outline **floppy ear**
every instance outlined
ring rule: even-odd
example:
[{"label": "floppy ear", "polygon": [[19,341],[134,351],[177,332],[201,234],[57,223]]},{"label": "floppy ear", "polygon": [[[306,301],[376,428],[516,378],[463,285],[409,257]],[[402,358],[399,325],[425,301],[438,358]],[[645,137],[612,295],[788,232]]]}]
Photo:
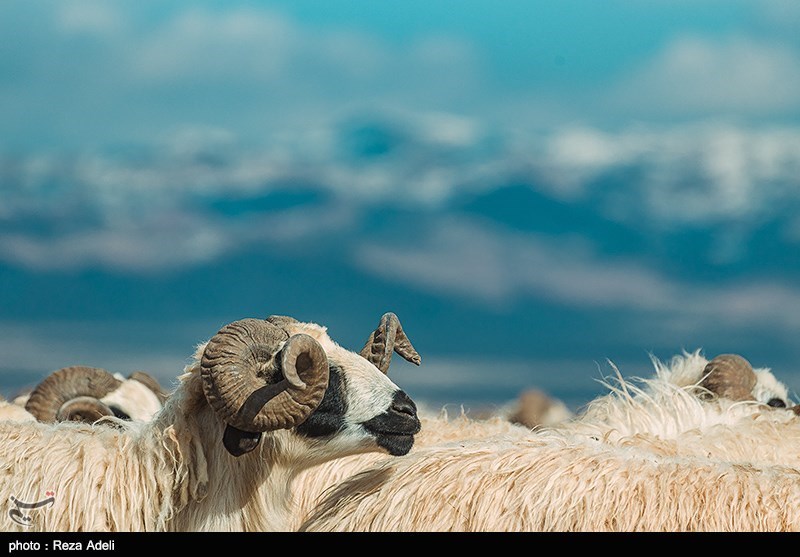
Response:
[{"label": "floppy ear", "polygon": [[231,425],[227,425],[223,437],[223,445],[230,454],[237,457],[252,451],[257,447],[262,436],[262,432],[249,432],[241,430]]}]

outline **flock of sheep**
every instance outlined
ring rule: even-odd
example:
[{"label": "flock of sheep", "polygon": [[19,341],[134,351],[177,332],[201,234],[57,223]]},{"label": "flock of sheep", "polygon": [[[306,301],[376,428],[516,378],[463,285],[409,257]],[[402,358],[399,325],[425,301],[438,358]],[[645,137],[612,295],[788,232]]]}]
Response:
[{"label": "flock of sheep", "polygon": [[421,360],[394,313],[386,313],[359,352],[340,347],[322,326],[282,316],[234,321],[197,346],[192,361],[168,392],[143,371],[124,377],[96,368],[75,366],[55,371],[26,395],[0,403],[0,499],[6,503],[3,531],[446,531],[471,532],[590,531],[800,531],[800,407],[791,401],[786,387],[766,368],[754,369],[746,359],[729,353],[707,360],[699,351],[677,355],[668,364],[654,360],[655,373],[649,378],[607,380],[608,391],[575,414],[536,390],[523,393],[517,406],[488,416],[450,415],[419,408],[388,375],[393,353],[419,366]]}]

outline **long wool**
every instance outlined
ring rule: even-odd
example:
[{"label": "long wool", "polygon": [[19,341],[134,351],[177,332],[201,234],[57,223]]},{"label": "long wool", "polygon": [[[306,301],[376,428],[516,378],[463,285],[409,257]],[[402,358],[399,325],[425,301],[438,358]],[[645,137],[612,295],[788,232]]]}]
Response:
[{"label": "long wool", "polygon": [[[755,465],[778,464],[800,467],[800,421],[794,413],[784,408],[773,408],[757,400],[736,402],[725,399],[703,400],[698,395],[702,372],[707,361],[696,353],[673,358],[670,367],[658,367],[656,375],[648,379],[618,380],[617,384],[607,383],[610,393],[592,401],[580,416],[543,429],[554,429],[565,435],[573,434],[583,438],[597,439],[619,446],[637,445],[662,455],[707,456]],[[774,396],[785,396],[785,389],[768,370],[762,370],[755,389],[765,400]]]},{"label": "long wool", "polygon": [[[365,453],[335,459],[300,472],[293,481],[292,487],[294,526],[299,527],[309,511],[315,507],[337,484],[359,472],[390,458],[396,458],[380,453]],[[437,415],[421,415],[422,430],[415,438],[412,452],[423,448],[460,440],[481,439],[490,437],[510,440],[523,438],[531,434],[530,430],[500,417],[493,417],[481,420],[470,419],[464,412],[454,418],[449,417],[448,412],[444,410]]]},{"label": "long wool", "polygon": [[385,461],[339,485],[300,529],[304,531],[411,531],[504,532],[553,531],[792,531],[800,530],[800,474],[796,469],[777,465],[760,468],[702,457],[663,457],[637,447],[614,447],[598,441],[570,442],[559,436],[544,433],[521,441],[493,443],[471,441],[424,449],[397,459]]},{"label": "long wool", "polygon": [[553,426],[540,428],[521,437],[493,436],[433,444],[396,459],[380,461],[329,490],[301,529],[313,531],[795,531],[800,525],[800,418],[787,409],[774,409],[762,403],[772,396],[785,396],[782,385],[765,369],[759,376],[757,401],[702,400],[697,394],[706,360],[696,353],[679,356],[649,379],[608,383],[610,393],[593,401],[580,415]]},{"label": "long wool", "polygon": [[203,449],[192,445],[199,424],[192,399],[202,395],[198,374],[184,376],[185,381],[156,420],[146,423],[135,423],[112,420],[116,425],[94,426],[75,422],[51,424],[37,422],[21,424],[0,423],[0,500],[7,501],[12,497],[29,503],[45,499],[48,493],[54,498],[53,504],[28,513],[32,521],[25,531],[149,531],[165,529],[169,520],[192,499],[202,498],[205,473],[202,469],[202,459],[192,464],[192,458]]}]

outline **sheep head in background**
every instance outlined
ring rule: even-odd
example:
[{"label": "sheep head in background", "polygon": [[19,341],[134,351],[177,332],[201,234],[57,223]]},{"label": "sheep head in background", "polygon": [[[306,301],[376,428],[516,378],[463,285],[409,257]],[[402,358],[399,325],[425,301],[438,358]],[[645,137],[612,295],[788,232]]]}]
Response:
[{"label": "sheep head in background", "polygon": [[672,358],[667,364],[653,359],[656,375],[679,387],[694,388],[698,396],[705,400],[720,398],[736,401],[752,401],[776,408],[792,408],[796,406],[790,399],[786,385],[777,379],[769,368],[754,368],[747,359],[737,354],[722,354],[708,360],[700,354],[700,349],[691,353],[685,352]]},{"label": "sheep head in background", "polygon": [[573,416],[572,411],[560,400],[554,398],[539,389],[531,388],[523,391],[518,397],[517,401],[507,414],[508,421],[531,429],[543,426],[554,425]]},{"label": "sheep head in background", "polygon": [[789,408],[795,415],[800,415],[800,405],[795,404],[789,399],[786,387],[767,369],[754,370],[749,361],[737,354],[723,354],[710,361],[704,370],[704,376],[699,386],[707,390],[710,397],[716,396],[741,401],[757,401],[774,408]]},{"label": "sheep head in background", "polygon": [[723,354],[710,361],[704,370],[704,378],[700,385],[718,396],[728,398],[732,400],[754,400],[774,408],[790,408],[796,413],[800,411],[800,407],[790,400],[786,386],[776,378],[768,368],[754,369],[748,360],[737,354]]},{"label": "sheep head in background", "polygon": [[139,370],[133,372],[129,375],[128,379],[136,381],[144,385],[155,394],[160,403],[163,404],[169,396],[170,392],[164,389],[156,378],[146,372]]},{"label": "sheep head in background", "polygon": [[160,387],[154,379],[143,372],[135,372],[127,379],[103,369],[87,366],[78,365],[62,368],[51,373],[36,386],[25,399],[24,408],[38,420],[44,422],[71,421],[80,421],[91,423],[105,417],[114,416],[121,419],[144,421],[150,420],[161,408],[164,400]]}]

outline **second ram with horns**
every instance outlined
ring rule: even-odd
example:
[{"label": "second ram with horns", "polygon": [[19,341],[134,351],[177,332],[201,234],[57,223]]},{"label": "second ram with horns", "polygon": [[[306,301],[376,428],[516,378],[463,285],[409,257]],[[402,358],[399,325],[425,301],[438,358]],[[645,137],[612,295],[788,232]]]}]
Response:
[{"label": "second ram with horns", "polygon": [[38,420],[44,422],[69,421],[82,421],[91,423],[108,416],[129,420],[142,421],[150,420],[162,407],[167,395],[152,376],[142,371],[135,371],[127,378],[100,368],[78,365],[57,369],[37,384],[20,402]]}]

